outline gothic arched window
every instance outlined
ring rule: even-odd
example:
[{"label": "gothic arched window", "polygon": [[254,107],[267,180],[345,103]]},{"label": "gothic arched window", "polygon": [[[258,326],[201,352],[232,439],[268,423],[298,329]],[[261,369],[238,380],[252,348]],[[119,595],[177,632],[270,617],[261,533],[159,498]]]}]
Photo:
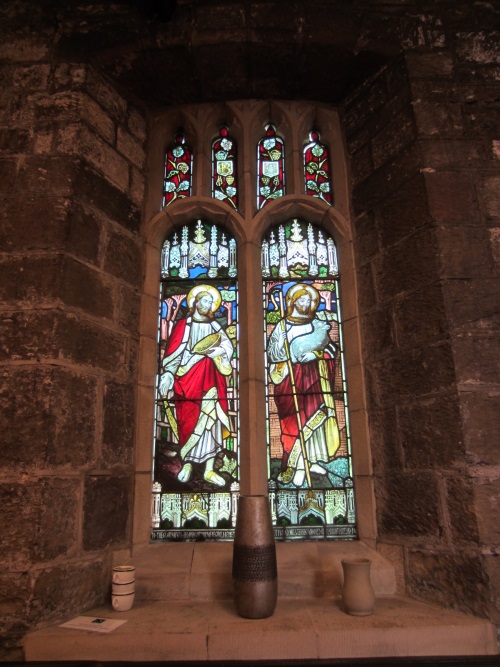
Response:
[{"label": "gothic arched window", "polygon": [[270,123],[266,128],[265,136],[259,141],[257,152],[258,172],[257,195],[257,208],[260,209],[268,202],[285,195],[284,146],[284,142],[276,133],[276,128]]},{"label": "gothic arched window", "polygon": [[165,240],[162,248],[159,329],[159,361],[156,397],[156,432],[155,437],[153,539],[228,539],[232,537],[235,516],[236,496],[239,488],[238,417],[238,345],[236,246],[235,240],[217,226],[199,220],[182,227]]},{"label": "gothic arched window", "polygon": [[306,194],[320,198],[329,204],[333,204],[333,196],[330,172],[330,163],[329,150],[327,146],[320,142],[320,136],[318,132],[314,131],[309,134],[310,141],[304,148],[304,173]]},{"label": "gothic arched window", "polygon": [[337,254],[334,241],[320,229],[299,219],[294,219],[270,229],[262,242],[262,263],[266,350],[269,490],[278,534],[282,539],[336,539],[356,536],[353,479],[339,299]]},{"label": "gothic arched window", "polygon": [[228,130],[225,126],[220,129],[220,136],[216,138],[212,144],[212,163],[213,167],[212,182],[212,193],[214,197],[222,201],[228,201],[236,210],[238,207],[238,171],[237,148],[236,142],[229,134]]},{"label": "gothic arched window", "polygon": [[163,207],[167,206],[177,199],[191,196],[192,188],[192,166],[193,156],[191,148],[186,144],[183,132],[179,131],[176,136],[174,142],[167,151],[165,157],[163,199]]}]

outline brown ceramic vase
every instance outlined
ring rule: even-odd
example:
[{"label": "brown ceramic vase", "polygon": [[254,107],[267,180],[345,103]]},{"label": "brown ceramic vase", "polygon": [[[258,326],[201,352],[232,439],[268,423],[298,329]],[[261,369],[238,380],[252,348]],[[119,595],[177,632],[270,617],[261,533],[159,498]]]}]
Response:
[{"label": "brown ceramic vase", "polygon": [[239,498],[233,553],[233,578],[234,598],[236,609],[239,615],[245,618],[257,619],[269,617],[273,614],[277,600],[277,572],[276,551],[268,495],[244,495]]},{"label": "brown ceramic vase", "polygon": [[370,571],[371,561],[368,559],[359,558],[357,559],[348,559],[342,560],[342,564],[344,576],[344,581],[342,591],[342,597],[346,613],[356,616],[367,616],[373,613],[375,605],[375,596],[370,577]]}]

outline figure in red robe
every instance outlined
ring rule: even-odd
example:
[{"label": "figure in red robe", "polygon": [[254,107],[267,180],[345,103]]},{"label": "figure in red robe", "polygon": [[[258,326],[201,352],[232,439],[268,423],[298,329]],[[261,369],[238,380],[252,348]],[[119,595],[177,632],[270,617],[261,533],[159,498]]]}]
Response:
[{"label": "figure in red robe", "polygon": [[232,374],[231,360],[233,352],[233,345],[225,332],[213,318],[213,314],[219,307],[221,300],[218,290],[208,285],[198,285],[188,293],[187,302],[190,309],[187,317],[176,323],[168,340],[163,361],[163,371],[160,381],[160,392],[162,396],[173,394],[176,416],[180,454],[183,464],[178,476],[179,481],[188,482],[191,477],[194,463],[205,464],[204,479],[217,486],[225,486],[225,480],[213,470],[216,454],[223,449],[224,441],[230,433],[228,410],[226,377]]},{"label": "figure in red robe", "polygon": [[330,325],[328,321],[336,317],[324,311],[317,313],[320,295],[312,285],[298,283],[288,290],[286,297],[286,315],[277,324],[269,338],[268,357],[270,362],[270,376],[274,386],[274,398],[280,422],[283,452],[281,472],[278,476],[278,481],[284,484],[292,483],[301,488],[306,477],[309,482],[309,473],[327,474],[325,464],[332,460],[340,444],[338,427],[332,393],[334,385],[336,349],[329,335]]}]

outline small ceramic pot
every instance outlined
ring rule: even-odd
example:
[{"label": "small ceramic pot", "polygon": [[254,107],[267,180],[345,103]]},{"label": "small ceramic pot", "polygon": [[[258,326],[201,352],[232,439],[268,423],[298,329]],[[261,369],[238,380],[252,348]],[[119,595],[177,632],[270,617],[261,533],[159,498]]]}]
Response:
[{"label": "small ceramic pot", "polygon": [[114,566],[113,568],[112,583],[118,583],[120,584],[131,583],[135,581],[135,567],[130,565]]},{"label": "small ceramic pot", "polygon": [[342,591],[342,597],[346,613],[357,616],[365,616],[370,615],[374,612],[375,604],[375,596],[370,577],[370,571],[371,561],[368,559],[359,558],[357,559],[345,559],[341,561],[344,575],[344,581]]},{"label": "small ceramic pot", "polygon": [[115,611],[128,611],[132,608],[134,601],[135,593],[128,593],[130,594],[120,595],[112,594],[112,606]]},{"label": "small ceramic pot", "polygon": [[136,592],[135,591],[135,580],[129,583],[112,583],[112,593],[118,595],[124,595]]}]

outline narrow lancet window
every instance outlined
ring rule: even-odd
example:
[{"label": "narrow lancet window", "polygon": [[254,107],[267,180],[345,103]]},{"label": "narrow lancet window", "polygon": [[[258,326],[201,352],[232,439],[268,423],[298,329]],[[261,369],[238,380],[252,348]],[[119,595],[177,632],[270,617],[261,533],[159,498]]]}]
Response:
[{"label": "narrow lancet window", "polygon": [[284,142],[276,133],[276,128],[270,123],[266,128],[265,136],[258,143],[257,157],[258,169],[257,198],[257,208],[260,209],[269,201],[284,196],[285,192],[284,149]]},{"label": "narrow lancet window", "polygon": [[161,259],[161,288],[158,342],[158,373],[156,396],[154,473],[152,520],[153,540],[228,540],[233,538],[239,485],[238,417],[238,337],[236,263],[236,241],[216,225],[199,220],[175,231],[163,244]]},{"label": "narrow lancet window", "polygon": [[212,162],[213,166],[212,185],[212,191],[213,197],[222,201],[226,201],[236,209],[238,208],[238,186],[237,171],[238,167],[237,156],[237,146],[235,140],[229,136],[228,128],[224,126],[220,129],[220,136],[212,143]]},{"label": "narrow lancet window", "polygon": [[193,156],[192,151],[188,144],[186,143],[184,133],[180,130],[176,135],[174,143],[169,148],[166,153],[165,159],[164,180],[163,207],[167,206],[177,199],[184,198],[191,196],[192,190],[192,168]]},{"label": "narrow lancet window", "polygon": [[317,197],[329,204],[333,204],[333,193],[331,181],[331,177],[329,151],[327,146],[320,142],[320,136],[318,132],[314,131],[309,134],[309,142],[304,148],[304,171],[306,194]]},{"label": "narrow lancet window", "polygon": [[356,525],[350,438],[344,363],[337,255],[334,241],[322,230],[301,220],[295,219],[270,229],[262,244],[263,299],[265,306],[265,324],[269,490],[278,539],[348,539],[356,537]]}]

